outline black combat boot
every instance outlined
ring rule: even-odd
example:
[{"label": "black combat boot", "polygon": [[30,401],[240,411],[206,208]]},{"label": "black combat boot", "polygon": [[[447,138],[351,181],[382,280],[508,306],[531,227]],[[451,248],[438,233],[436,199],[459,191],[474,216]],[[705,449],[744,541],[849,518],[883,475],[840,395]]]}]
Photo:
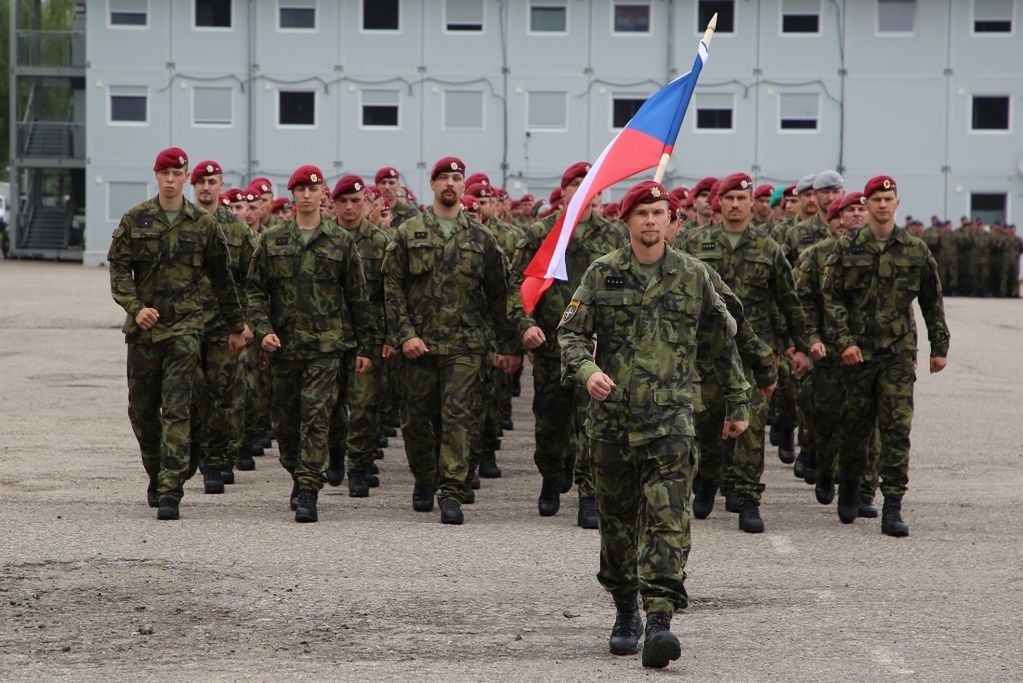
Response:
[{"label": "black combat boot", "polygon": [[569,457],[564,464],[560,489],[560,493],[564,494],[570,491],[574,482],[574,475],[575,455]]},{"label": "black combat boot", "polygon": [[440,520],[442,524],[461,525],[464,521],[464,516],[460,504],[456,500],[448,498],[442,501],[441,506],[441,511]]},{"label": "black combat boot", "polygon": [[560,494],[562,482],[562,476],[556,476],[552,477],[543,477],[541,491],[538,500],[538,507],[539,515],[545,517],[555,515],[560,508]]},{"label": "black combat boot", "polygon": [[157,516],[158,520],[179,520],[179,502],[171,497],[164,497],[159,500],[159,504]]},{"label": "black combat boot", "polygon": [[159,506],[159,502],[157,494],[158,484],[158,475],[150,475],[147,490],[147,503],[150,508],[156,508]]},{"label": "black combat boot", "polygon": [[778,446],[780,438],[780,429],[774,422],[773,416],[769,413],[769,418],[765,424],[770,425],[768,436],[769,443],[773,446]]},{"label": "black combat boot", "polygon": [[796,457],[795,444],[795,430],[791,428],[778,428],[778,455],[781,462],[786,464],[790,464],[794,463]]},{"label": "black combat boot", "polygon": [[298,506],[299,487],[297,481],[293,481],[293,487],[289,497],[289,506],[292,511],[296,511]]},{"label": "black combat boot", "polygon": [[[239,458],[237,466],[240,471],[252,471],[256,469],[256,464],[254,459],[255,453],[255,449],[243,449]],[[262,450],[260,447],[259,451],[262,455]]]},{"label": "black combat boot", "polygon": [[609,648],[611,654],[620,656],[637,654],[638,650],[639,638],[643,627],[643,623],[636,597],[631,595],[627,600],[615,601],[616,611],[616,618],[609,639]]},{"label": "black combat boot", "polygon": [[647,615],[645,635],[642,658],[643,666],[649,668],[664,668],[668,666],[670,661],[678,659],[681,654],[680,640],[670,631],[671,614],[667,613],[655,612]]},{"label": "black combat boot", "polygon": [[225,489],[221,470],[207,467],[203,475],[203,480],[204,492],[207,494],[220,494],[224,493]]},{"label": "black combat boot", "polygon": [[803,478],[806,483],[812,485],[816,483],[818,475],[818,471],[816,461],[816,455],[815,451],[806,449],[801,452],[804,465],[804,469]]},{"label": "black combat boot", "polygon": [[389,426],[384,429],[384,433],[386,437],[394,438],[398,436],[398,429],[394,426]]},{"label": "black combat boot", "polygon": [[369,488],[366,482],[365,471],[361,468],[353,467],[348,473],[348,485],[350,497],[367,497],[369,494]]},{"label": "black combat boot", "polygon": [[481,486],[480,476],[475,465],[469,467],[466,478],[466,482],[470,485],[473,490],[478,490]]},{"label": "black combat boot", "polygon": [[223,468],[221,474],[224,485],[233,485],[235,482],[235,476],[234,471],[232,467],[228,465]]},{"label": "black combat boot", "polygon": [[412,497],[412,501],[413,509],[418,512],[431,512],[434,508],[434,489],[431,485],[416,483],[413,490]]},{"label": "black combat boot", "polygon": [[381,433],[378,437],[377,446],[379,448],[387,448],[389,444],[388,438],[385,433]]},{"label": "black combat boot", "polygon": [[273,433],[271,429],[263,433],[261,438],[260,443],[263,449],[268,449],[272,448]]},{"label": "black combat boot", "polygon": [[262,457],[264,454],[264,449],[262,446],[259,438],[257,438],[255,442],[248,447],[243,447],[242,451],[244,456],[246,452],[250,455],[254,457]]},{"label": "black combat boot", "polygon": [[506,416],[502,416],[500,422],[501,429],[507,431],[514,431],[514,424],[512,419],[510,415]]},{"label": "black combat boot", "polygon": [[317,506],[318,491],[307,489],[300,489],[298,493],[298,498],[295,513],[295,521],[299,523],[312,523],[318,521]]},{"label": "black combat boot", "polygon": [[697,519],[705,519],[710,515],[714,505],[717,488],[717,482],[698,480],[694,488],[693,513]]},{"label": "black combat boot", "polygon": [[739,529],[747,533],[762,533],[765,528],[764,522],[760,514],[759,507],[757,503],[750,501],[746,501],[741,506],[739,514]]},{"label": "black combat boot", "polygon": [[741,508],[741,504],[737,496],[734,492],[725,493],[725,508],[727,512],[736,513],[740,512]]},{"label": "black combat boot", "polygon": [[496,462],[496,457],[494,453],[485,453],[481,456],[479,468],[479,476],[482,478],[502,478],[502,472]]},{"label": "black combat boot", "polygon": [[591,497],[580,498],[577,516],[577,525],[582,528],[587,529],[598,529],[598,520],[595,499]]},{"label": "black combat boot", "polygon": [[823,505],[828,505],[833,502],[835,495],[835,489],[833,477],[830,472],[819,471],[816,481],[814,491],[817,502]]},{"label": "black combat boot", "polygon": [[850,524],[854,522],[858,515],[859,504],[858,499],[859,481],[849,481],[844,479],[839,482],[838,493],[837,513],[842,523],[846,524]]},{"label": "black combat boot", "polygon": [[375,463],[372,463],[364,468],[364,474],[368,488],[378,488],[380,485],[380,480],[378,476],[379,469]]},{"label": "black combat boot", "polygon": [[329,448],[328,459],[328,466],[324,473],[326,481],[330,486],[335,487],[340,486],[345,476],[345,453],[344,449],[336,448]]},{"label": "black combat boot", "polygon": [[890,498],[885,498],[883,503],[881,529],[883,534],[894,537],[905,537],[909,535],[909,528],[902,518],[901,511],[901,500]]},{"label": "black combat boot", "polygon": [[859,500],[859,504],[858,517],[863,518],[878,518],[878,510],[874,503],[873,495],[861,494]]},{"label": "black combat boot", "polygon": [[469,504],[475,504],[476,500],[476,496],[475,491],[472,487],[470,481],[467,479],[464,484],[463,503],[468,505]]}]

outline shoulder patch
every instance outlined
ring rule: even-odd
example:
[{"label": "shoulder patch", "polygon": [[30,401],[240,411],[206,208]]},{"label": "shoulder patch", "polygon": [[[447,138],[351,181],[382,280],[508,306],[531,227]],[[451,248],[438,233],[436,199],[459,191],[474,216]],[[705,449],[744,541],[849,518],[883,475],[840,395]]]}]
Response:
[{"label": "shoulder patch", "polygon": [[701,249],[704,251],[709,251],[717,249],[717,243],[712,241],[710,242],[703,242],[701,245]]},{"label": "shoulder patch", "polygon": [[561,324],[566,324],[577,314],[581,301],[578,299],[572,299],[566,308],[562,317]]},{"label": "shoulder patch", "polygon": [[415,232],[414,233],[414,239],[425,239],[428,237],[428,233],[425,231],[417,231]]},{"label": "shoulder patch", "polygon": [[625,280],[623,276],[605,276],[605,286],[609,289],[623,289],[625,284]]}]

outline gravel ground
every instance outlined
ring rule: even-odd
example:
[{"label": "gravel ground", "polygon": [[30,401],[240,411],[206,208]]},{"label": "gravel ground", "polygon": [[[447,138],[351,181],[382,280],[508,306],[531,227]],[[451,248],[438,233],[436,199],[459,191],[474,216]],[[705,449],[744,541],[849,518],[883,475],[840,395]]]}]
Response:
[{"label": "gravel ground", "polygon": [[598,533],[576,527],[574,490],[555,518],[540,519],[534,506],[540,480],[532,465],[528,375],[499,459],[505,478],[485,482],[462,527],[448,527],[410,509],[411,484],[400,437],[392,440],[381,466],[382,486],[367,499],[348,499],[346,487],[324,490],[316,525],[296,525],[286,503],[291,482],[270,451],[223,496],[204,496],[198,478],[188,482],[179,523],[159,523],[144,501],[145,477],[129,425],[120,311],[109,298],[107,271],[58,264],[0,261],[0,679],[152,680],[594,680],[599,678],[697,680],[1020,680],[1023,648],[1023,539],[1014,516],[1023,501],[1023,353],[1023,306],[1019,301],[951,299],[945,303],[953,338],[950,367],[940,376],[919,376],[911,487],[903,508],[913,533],[907,540],[882,537],[877,519],[843,526],[769,449],[763,510],[768,533],[746,536],[720,503],[708,520],[694,522],[688,588],[694,604],[672,624],[683,642],[683,657],[666,671],[644,672],[637,657],[615,658],[606,653],[613,607],[596,582]]}]

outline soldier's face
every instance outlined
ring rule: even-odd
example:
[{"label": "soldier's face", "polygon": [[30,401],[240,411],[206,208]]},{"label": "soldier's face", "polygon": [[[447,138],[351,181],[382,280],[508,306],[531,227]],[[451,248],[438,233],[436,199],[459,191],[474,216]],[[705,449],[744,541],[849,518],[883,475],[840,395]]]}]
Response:
[{"label": "soldier's face", "polygon": [[297,213],[307,215],[319,211],[322,194],[321,186],[318,184],[304,184],[296,186],[293,191],[293,202],[296,208]]},{"label": "soldier's face", "polygon": [[[500,207],[493,197],[480,197],[479,202],[481,210],[479,213],[488,218],[496,216],[500,212]],[[473,217],[477,220],[479,220],[479,215]]]},{"label": "soldier's face", "polygon": [[771,210],[769,197],[758,197],[755,201],[754,211],[757,218],[762,221],[766,221],[771,215],[772,210]]},{"label": "soldier's face", "polygon": [[194,192],[199,203],[206,205],[213,203],[221,191],[223,186],[222,174],[215,174],[199,179],[193,186]]},{"label": "soldier's face", "polygon": [[693,206],[697,215],[708,219],[712,214],[712,210],[710,204],[710,190],[699,193],[693,201]]},{"label": "soldier's face", "polygon": [[857,203],[847,207],[840,212],[841,227],[844,232],[848,232],[857,230],[865,225],[867,221],[867,210],[865,205]]},{"label": "soldier's face", "polygon": [[894,190],[874,192],[867,200],[867,209],[870,219],[879,224],[885,224],[894,220],[895,213],[900,203]]},{"label": "soldier's face", "polygon": [[812,190],[808,190],[799,194],[798,201],[800,214],[806,217],[809,217],[819,212],[819,206],[815,192]]},{"label": "soldier's face", "polygon": [[259,202],[260,212],[260,221],[264,222],[269,218],[272,207],[273,199],[272,193],[263,193]]},{"label": "soldier's face", "polygon": [[567,206],[578,189],[582,185],[583,177],[572,179],[563,189],[563,206]]},{"label": "soldier's face", "polygon": [[340,195],[334,200],[334,204],[337,214],[338,219],[343,226],[349,228],[357,226],[364,215],[365,209],[365,195],[362,191]]},{"label": "soldier's face", "polygon": [[393,201],[396,197],[396,192],[399,186],[399,181],[395,178],[388,177],[380,180],[377,185],[383,197]]},{"label": "soldier's face", "polygon": [[719,196],[722,219],[725,224],[735,226],[743,225],[748,222],[752,215],[753,200],[749,190],[736,189]]},{"label": "soldier's face", "polygon": [[673,219],[669,221],[665,234],[665,240],[669,245],[673,243],[679,231],[681,225],[679,219]]},{"label": "soldier's face", "polygon": [[166,199],[174,199],[180,196],[183,192],[184,185],[188,176],[188,172],[187,167],[177,169],[171,168],[163,169],[156,172],[156,176],[159,189],[160,195]]},{"label": "soldier's face", "polygon": [[797,198],[783,198],[784,208],[784,214],[791,217],[797,215],[799,211],[799,202]]},{"label": "soldier's face", "polygon": [[444,206],[450,208],[457,205],[464,191],[464,175],[460,172],[454,171],[440,173],[431,183],[431,187],[437,200]]},{"label": "soldier's face", "polygon": [[670,218],[670,208],[667,200],[659,200],[649,204],[640,204],[631,210],[627,219],[627,224],[631,239],[635,243],[639,243],[646,247],[652,247],[665,239]]},{"label": "soldier's face", "polygon": [[393,211],[389,208],[381,207],[379,214],[379,225],[382,227],[386,227],[390,226],[393,220]]},{"label": "soldier's face", "polygon": [[260,223],[261,209],[261,202],[257,200],[250,202],[246,202],[246,208],[245,221],[250,227],[254,228]]},{"label": "soldier's face", "polygon": [[832,202],[844,196],[844,189],[840,188],[834,189],[821,189],[815,191],[816,199],[820,210],[826,211]]},{"label": "soldier's face", "polygon": [[239,218],[242,222],[246,222],[247,210],[247,203],[243,202],[233,202],[229,205],[229,209],[233,215]]}]

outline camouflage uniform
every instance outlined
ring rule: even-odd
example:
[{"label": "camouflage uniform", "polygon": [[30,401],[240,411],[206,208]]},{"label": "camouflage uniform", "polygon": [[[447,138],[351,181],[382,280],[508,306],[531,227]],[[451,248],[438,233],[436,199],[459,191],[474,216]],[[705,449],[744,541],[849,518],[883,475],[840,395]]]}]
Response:
[{"label": "camouflage uniform", "polygon": [[[230,333],[242,332],[242,307],[230,271],[225,238],[214,218],[187,200],[170,226],[156,197],[127,211],[113,234],[108,254],[112,297],[127,313],[123,330],[128,347],[127,364],[130,421],[140,446],[144,467],[151,478],[158,477],[157,497],[180,500],[189,465],[190,411],[194,378],[199,368],[200,341],[207,318],[202,279],[208,277],[220,311]],[[138,327],[134,317],[146,306],[159,310],[158,324],[146,332]]]},{"label": "camouflage uniform", "polygon": [[540,326],[547,342],[532,351],[534,397],[532,408],[535,419],[535,439],[534,462],[543,478],[558,477],[573,470],[580,498],[594,498],[594,493],[588,445],[583,437],[583,413],[588,397],[576,387],[562,382],[560,349],[557,344],[557,326],[565,309],[588,267],[598,258],[627,245],[628,240],[619,229],[593,212],[589,220],[578,224],[565,254],[568,281],[555,280],[539,301],[531,317],[525,314],[519,292],[525,269],[561,214],[554,214],[531,225],[523,239],[519,241],[513,259],[508,311],[517,328],[520,337],[531,326]]},{"label": "camouflage uniform", "polygon": [[502,353],[511,353],[515,347],[513,333],[505,314],[504,306],[507,295],[507,273],[502,254],[492,233],[460,212],[454,233],[445,239],[436,215],[430,210],[402,224],[387,249],[383,265],[388,342],[399,348],[414,336],[423,340],[430,352],[420,358],[403,360],[405,402],[402,413],[402,429],[408,463],[418,485],[437,486],[438,502],[449,498],[462,503],[470,448],[471,411],[490,334],[495,331]]},{"label": "camouflage uniform", "polygon": [[917,343],[912,303],[917,298],[926,323],[933,356],[947,356],[950,336],[945,321],[936,263],[924,243],[901,229],[895,229],[884,248],[873,237],[868,227],[840,238],[826,261],[822,291],[825,335],[834,342],[837,354],[854,345],[860,348],[865,362],[842,368],[846,401],[840,465],[843,480],[860,482],[875,425],[881,430],[881,490],[886,499],[901,500],[907,486]]},{"label": "camouflage uniform", "polygon": [[[596,371],[607,373],[617,384],[605,401],[589,401],[586,427],[591,446],[601,545],[599,580],[618,602],[627,601],[639,590],[647,613],[670,613],[687,605],[683,572],[690,548],[690,501],[692,477],[698,466],[698,453],[693,444],[693,383],[698,331],[704,327],[715,329],[728,342],[716,350],[715,359],[725,387],[728,420],[746,420],[749,388],[732,340],[736,326],[705,271],[667,247],[658,273],[647,280],[628,246],[600,258],[587,270],[562,318],[559,335],[565,377],[583,386]],[[594,336],[597,342],[596,359],[593,355]]]},{"label": "camouflage uniform", "polygon": [[410,204],[400,201],[395,201],[392,210],[391,234],[389,236],[393,238],[395,230],[405,222],[420,215],[418,208]]},{"label": "camouflage uniform", "polygon": [[251,264],[248,291],[249,312],[257,345],[271,332],[279,336],[282,345],[273,355],[271,364],[274,424],[282,465],[292,474],[300,489],[317,491],[322,488],[327,460],[327,440],[331,413],[338,398],[338,379],[343,355],[354,349],[359,356],[372,357],[372,343],[377,337],[377,323],[371,315],[368,293],[356,244],[348,232],[331,221],[323,220],[305,242],[294,218],[266,231]]},{"label": "camouflage uniform", "polygon": [[969,253],[969,269],[973,285],[972,296],[990,296],[991,248],[991,236],[982,228],[975,228],[971,235]]}]

